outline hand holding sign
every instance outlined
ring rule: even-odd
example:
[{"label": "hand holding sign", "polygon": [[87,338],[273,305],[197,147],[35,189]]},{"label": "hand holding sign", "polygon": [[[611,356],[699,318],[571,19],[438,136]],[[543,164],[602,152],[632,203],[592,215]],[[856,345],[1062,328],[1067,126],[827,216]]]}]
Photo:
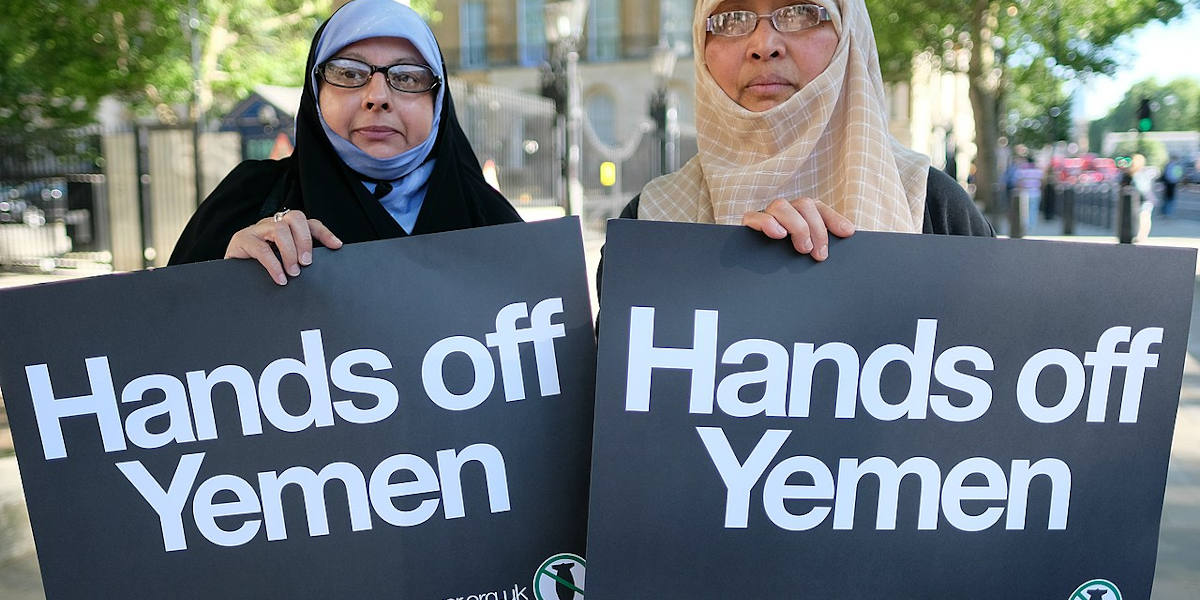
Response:
[{"label": "hand holding sign", "polygon": [[[610,223],[606,256],[593,479],[589,535],[590,593],[608,597],[771,597],[779,594],[847,598],[871,597],[884,588],[902,597],[1066,598],[1084,581],[1102,575],[1132,597],[1148,597],[1191,300],[1195,255],[1168,250],[863,233],[840,243],[829,261],[816,265],[736,228],[622,221]],[[671,239],[674,252],[661,253],[661,239]],[[1006,585],[980,588],[978,582],[1003,580]],[[1038,307],[1014,316],[1013,306]]]},{"label": "hand holding sign", "polygon": [[809,254],[814,260],[823,261],[828,257],[829,234],[845,239],[856,231],[853,223],[822,202],[807,198],[799,198],[791,201],[774,200],[764,210],[745,213],[741,224],[764,234],[771,239],[782,239],[789,236],[796,251],[802,254]]},{"label": "hand holding sign", "polygon": [[285,210],[240,230],[233,235],[225,253],[225,259],[253,259],[259,262],[277,284],[286,285],[289,276],[294,277],[299,276],[301,267],[312,264],[314,240],[333,251],[342,247],[342,241],[317,219],[309,219],[300,211]]},{"label": "hand holding sign", "polygon": [[[361,244],[324,256],[284,290],[265,282],[257,265],[223,261],[4,292],[5,305],[32,316],[47,310],[69,318],[33,318],[5,329],[0,351],[0,371],[48,597],[87,597],[97,589],[119,597],[463,597],[486,589],[527,593],[535,569],[547,555],[582,551],[595,348],[577,220],[561,220]],[[473,549],[469,569],[460,564],[464,547]],[[547,479],[561,487],[545,494]]]}]

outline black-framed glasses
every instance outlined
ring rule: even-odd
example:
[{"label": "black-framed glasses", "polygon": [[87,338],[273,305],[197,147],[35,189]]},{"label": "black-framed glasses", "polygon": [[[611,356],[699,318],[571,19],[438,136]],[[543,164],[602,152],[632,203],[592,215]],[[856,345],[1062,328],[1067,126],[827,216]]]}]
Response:
[{"label": "black-framed glasses", "polygon": [[744,10],[724,12],[712,15],[706,19],[706,31],[722,37],[739,37],[748,35],[755,31],[761,19],[769,19],[776,30],[782,33],[796,32],[814,27],[830,19],[828,10],[824,7],[813,4],[797,4],[779,8],[768,14],[761,15],[754,12]]},{"label": "black-framed glasses", "polygon": [[347,58],[333,58],[315,68],[315,74],[331,85],[344,88],[359,88],[365,86],[376,72],[383,73],[389,86],[396,91],[407,93],[423,93],[432,90],[441,84],[441,78],[428,66],[416,64],[397,64],[385,66],[378,66]]}]

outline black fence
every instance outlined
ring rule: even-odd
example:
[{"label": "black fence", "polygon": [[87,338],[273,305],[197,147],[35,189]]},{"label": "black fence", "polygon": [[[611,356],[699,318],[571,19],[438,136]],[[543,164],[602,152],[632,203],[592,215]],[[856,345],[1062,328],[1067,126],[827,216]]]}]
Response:
[{"label": "black fence", "polygon": [[[1071,235],[1081,233],[1080,226],[1093,235],[1100,231],[1113,234],[1121,241],[1127,243],[1144,234],[1143,227],[1148,226],[1147,214],[1154,209],[1148,204],[1143,206],[1141,194],[1132,186],[1109,182],[1068,184],[1056,183],[1043,186],[1039,202],[1034,202],[1027,191],[1013,189],[1006,198],[1007,232],[1011,237],[1022,237],[1029,233],[1028,224],[1040,219],[1057,221],[1056,234]],[[1035,211],[1041,214],[1030,215]]]},{"label": "black fence", "polygon": [[[616,148],[605,145],[588,136],[584,136],[581,151],[581,180],[585,195],[585,211],[591,219],[598,221],[616,217],[623,208],[646,184],[659,175],[676,170],[697,154],[696,136],[688,134],[681,135],[675,143],[676,165],[663,166],[662,140],[657,131],[650,129],[643,131],[635,143],[625,148]],[[613,178],[611,182],[605,182],[602,174],[605,163],[612,163]]]},{"label": "black fence", "polygon": [[78,263],[103,263],[112,260],[104,253],[107,245],[106,204],[104,193],[102,131],[97,127],[50,132],[14,133],[0,136],[0,266],[21,266],[49,270]]},{"label": "black fence", "polygon": [[493,86],[468,84],[453,78],[450,83],[460,121],[487,175],[505,196],[517,207],[547,207],[561,205],[560,195],[556,191],[561,146],[555,125],[556,115],[553,100]]},{"label": "black fence", "polygon": [[[1063,213],[1063,219],[1073,218],[1074,223],[1092,225],[1105,228],[1113,228],[1119,199],[1120,186],[1114,183],[1098,183],[1094,184],[1058,185],[1052,187],[1054,203],[1050,207]],[[1072,211],[1070,218],[1065,212]]]}]

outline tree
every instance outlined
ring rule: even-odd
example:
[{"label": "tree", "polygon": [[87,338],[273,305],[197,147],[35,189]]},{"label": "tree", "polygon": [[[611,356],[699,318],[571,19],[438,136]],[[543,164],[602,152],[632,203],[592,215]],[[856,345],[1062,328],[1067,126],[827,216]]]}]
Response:
[{"label": "tree", "polygon": [[1158,131],[1200,131],[1200,79],[1193,77],[1182,77],[1161,85],[1154,79],[1143,80],[1131,86],[1122,99],[1105,117],[1092,122],[1089,126],[1089,145],[1094,148],[1100,148],[1106,133],[1128,131],[1135,128],[1135,112],[1142,98],[1149,99],[1153,112],[1154,129]]},{"label": "tree", "polygon": [[913,59],[920,52],[931,51],[936,55],[958,44],[957,33],[958,12],[961,12],[961,1],[957,4],[944,0],[927,0],[923,2],[906,2],[898,0],[866,0],[868,11],[871,16],[884,80],[891,81],[906,79],[910,76]]},{"label": "tree", "polygon": [[[110,96],[123,100],[142,116],[154,116],[165,123],[182,119],[178,107],[189,106],[191,117],[230,106],[257,84],[301,86],[305,78],[304,67],[313,32],[335,7],[335,0],[112,0],[52,0],[45,2],[0,1],[6,19],[0,26],[0,97],[0,130],[29,130],[52,126],[70,126],[89,122],[101,97]],[[428,18],[436,19],[435,0],[416,0],[412,4]],[[192,35],[198,45],[198,76],[193,72]]]},{"label": "tree", "polygon": [[162,6],[114,6],[112,2],[53,3],[29,3],[3,0],[2,9],[7,18],[0,27],[0,45],[6,49],[0,56],[0,123],[11,128],[31,128],[52,124],[76,124],[86,121],[99,98],[107,93],[123,94],[145,86],[150,72],[142,58],[163,53],[170,43],[169,33],[179,37],[178,25],[171,33],[149,24],[162,21],[159,16]]},{"label": "tree", "polygon": [[1011,85],[1003,103],[1007,113],[1000,115],[1001,134],[1012,146],[1023,145],[1032,148],[1040,148],[1069,138],[1072,122],[1072,99],[1065,89],[1064,82],[1055,77],[1052,71],[1046,67],[1044,62],[1035,62],[1025,68],[1010,69],[1009,74]]},{"label": "tree", "polygon": [[[1166,22],[1180,15],[1186,5],[1200,6],[1198,0],[1128,0],[1113,3],[1078,0],[970,0],[966,8],[941,0],[932,0],[916,5],[898,0],[870,0],[881,52],[921,48],[938,54],[961,47],[970,51],[967,73],[976,129],[977,200],[991,208],[997,177],[999,139],[1009,93],[1020,81],[1045,81],[1045,77],[1019,75],[1022,71],[1045,69],[1052,80],[1062,81],[1095,73],[1111,74],[1120,62],[1113,45],[1121,37],[1151,20]],[[1045,97],[1038,101],[1049,111]],[[882,62],[891,63],[898,59],[894,56]],[[925,23],[941,26],[936,31]],[[1030,100],[1039,98],[1032,94],[1025,94]]]},{"label": "tree", "polygon": [[415,11],[419,13],[431,24],[435,24],[441,21],[443,17],[442,13],[436,10],[436,0],[411,0],[409,4]]}]

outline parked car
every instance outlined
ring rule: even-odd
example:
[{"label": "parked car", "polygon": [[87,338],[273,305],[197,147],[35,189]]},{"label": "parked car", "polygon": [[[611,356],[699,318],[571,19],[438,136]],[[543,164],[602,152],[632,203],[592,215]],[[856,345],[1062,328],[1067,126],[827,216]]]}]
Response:
[{"label": "parked car", "polygon": [[1083,159],[1083,164],[1077,177],[1078,183],[1099,183],[1117,181],[1121,172],[1113,158],[1101,157],[1085,156]]}]

